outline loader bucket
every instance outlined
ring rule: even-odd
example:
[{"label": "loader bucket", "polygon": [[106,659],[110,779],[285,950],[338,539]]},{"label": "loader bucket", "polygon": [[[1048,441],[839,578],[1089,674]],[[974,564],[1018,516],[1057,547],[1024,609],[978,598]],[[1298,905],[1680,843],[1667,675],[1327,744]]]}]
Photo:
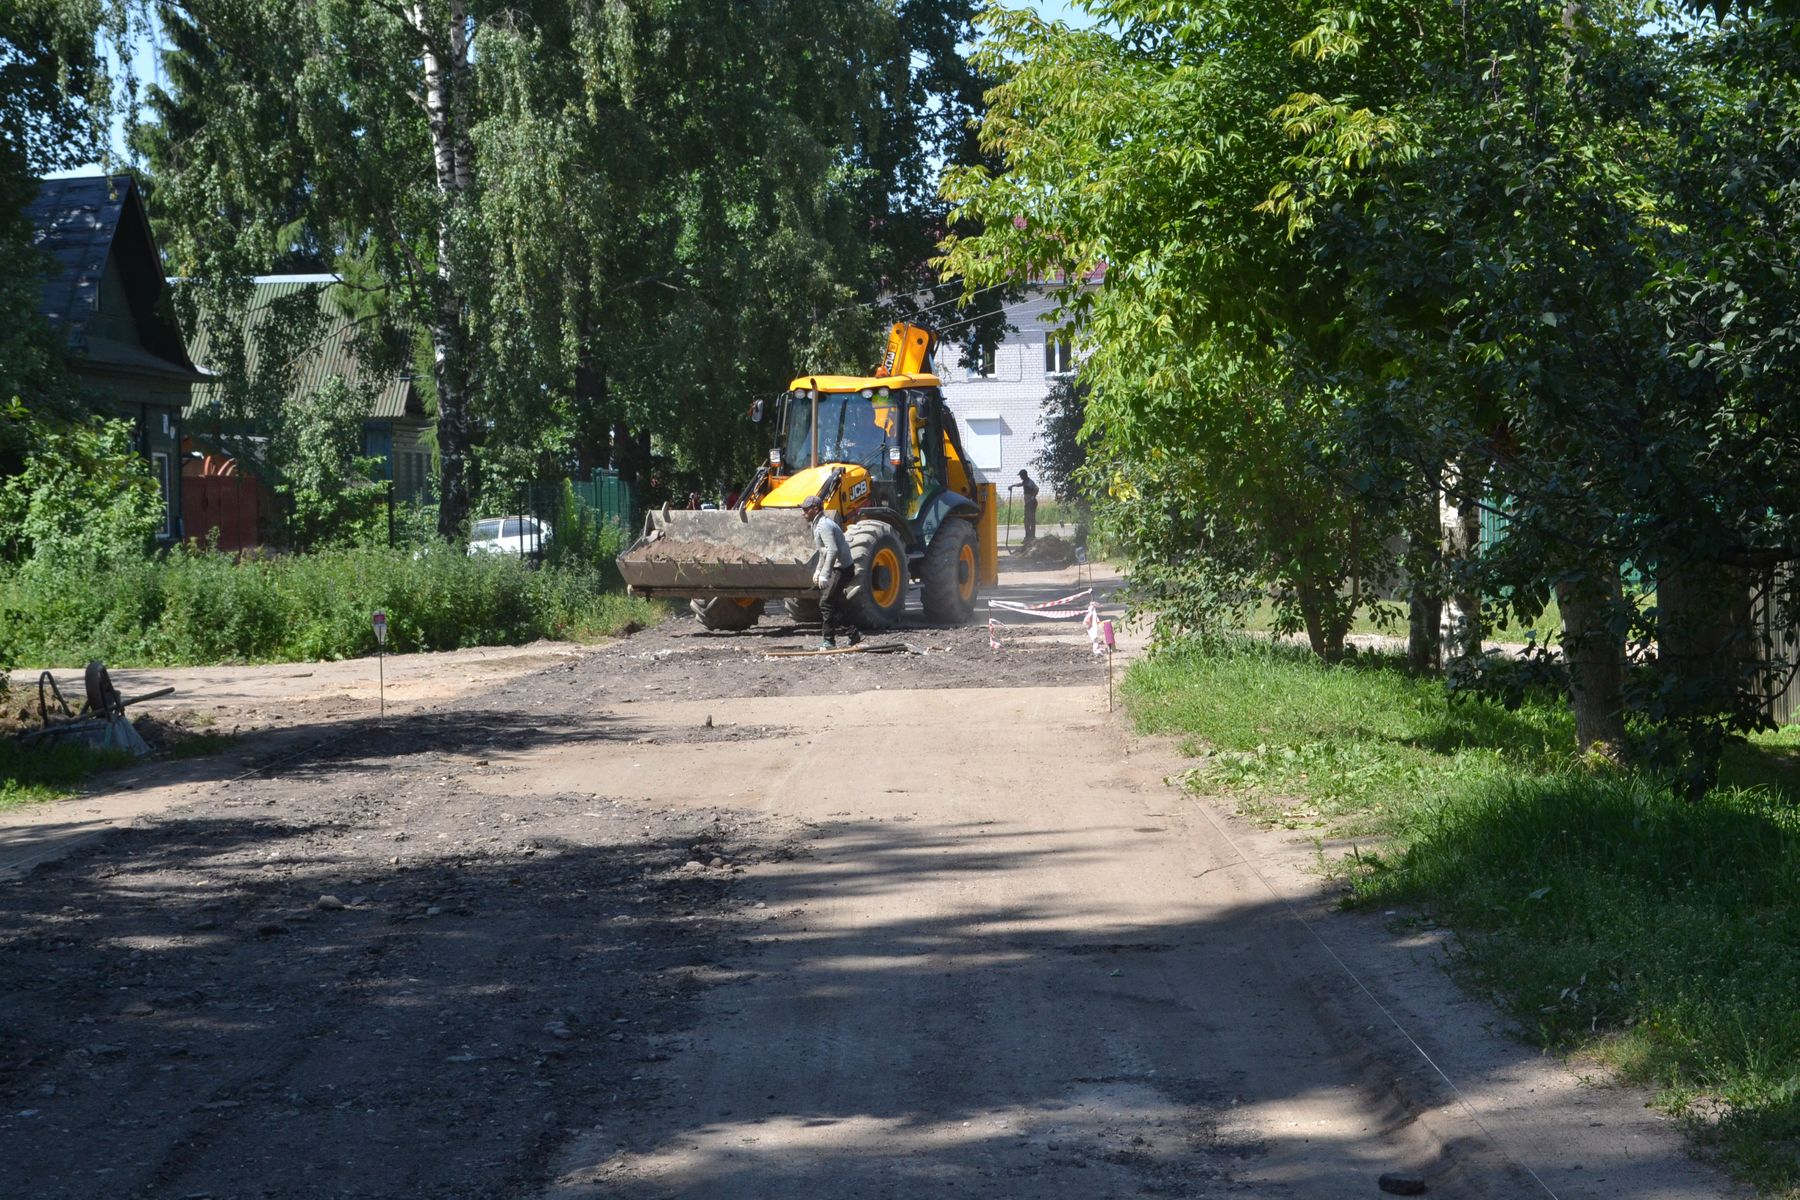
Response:
[{"label": "loader bucket", "polygon": [[779,598],[817,595],[812,578],[816,551],[812,527],[797,508],[766,508],[747,510],[660,510],[647,515],[644,535],[618,558],[618,567],[630,591],[636,595],[693,598]]}]

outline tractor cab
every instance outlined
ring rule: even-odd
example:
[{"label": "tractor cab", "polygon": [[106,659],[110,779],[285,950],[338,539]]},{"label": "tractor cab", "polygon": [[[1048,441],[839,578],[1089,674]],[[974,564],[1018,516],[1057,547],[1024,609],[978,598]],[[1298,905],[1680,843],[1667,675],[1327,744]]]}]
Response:
[{"label": "tractor cab", "polygon": [[797,507],[806,496],[820,492],[826,470],[842,469],[835,493],[842,498],[841,514],[847,517],[873,506],[910,522],[956,479],[958,491],[969,495],[972,469],[966,466],[955,439],[954,420],[946,422],[942,394],[935,376],[919,375],[895,379],[825,376],[803,378],[776,402],[775,435],[768,468],[769,490],[760,498],[763,507]]}]

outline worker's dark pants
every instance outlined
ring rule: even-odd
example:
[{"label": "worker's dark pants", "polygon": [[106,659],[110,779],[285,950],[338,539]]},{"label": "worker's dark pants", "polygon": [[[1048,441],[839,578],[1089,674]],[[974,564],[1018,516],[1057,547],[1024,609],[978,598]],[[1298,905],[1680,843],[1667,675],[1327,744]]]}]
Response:
[{"label": "worker's dark pants", "polygon": [[1035,540],[1035,536],[1037,516],[1037,504],[1035,500],[1028,500],[1024,507],[1024,544],[1029,545]]},{"label": "worker's dark pants", "polygon": [[854,568],[847,566],[837,568],[833,584],[827,589],[820,602],[822,637],[835,638],[839,632],[849,633],[852,627],[844,618],[845,593],[854,579]]}]

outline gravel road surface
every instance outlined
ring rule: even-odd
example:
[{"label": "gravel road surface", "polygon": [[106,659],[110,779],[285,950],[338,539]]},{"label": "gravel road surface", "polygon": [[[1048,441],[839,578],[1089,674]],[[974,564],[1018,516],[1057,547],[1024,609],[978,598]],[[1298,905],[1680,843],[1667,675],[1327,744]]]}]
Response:
[{"label": "gravel road surface", "polygon": [[[807,635],[780,621],[731,637],[680,620],[389,721],[321,719],[305,749],[248,776],[238,760],[186,768],[180,798],[0,883],[0,1194],[51,1200],[103,1197],[241,1198],[1064,1197],[1376,1197],[1383,1173],[1411,1177],[1440,1197],[1708,1197],[1732,1194],[1632,1092],[1577,1085],[1570,1070],[1504,1039],[1489,1009],[1455,992],[1437,968],[1438,941],[1332,910],[1298,843],[1252,829],[1164,782],[1182,764],[1172,748],[1132,740],[1106,708],[1105,677],[1073,625],[1010,619],[998,652],[983,629],[897,631],[910,653],[769,660]],[[1033,601],[1071,590],[1065,574],[1008,576],[1007,595]],[[133,802],[123,793],[68,802],[84,810]]]}]

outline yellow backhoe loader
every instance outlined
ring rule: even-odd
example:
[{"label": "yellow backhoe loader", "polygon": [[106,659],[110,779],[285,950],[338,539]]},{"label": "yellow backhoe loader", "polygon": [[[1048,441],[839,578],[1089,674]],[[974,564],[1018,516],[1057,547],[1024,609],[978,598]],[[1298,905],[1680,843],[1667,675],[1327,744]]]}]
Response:
[{"label": "yellow backhoe loader", "polygon": [[750,413],[758,424],[774,423],[773,447],[733,510],[660,510],[647,514],[643,536],[617,560],[622,576],[634,595],[686,598],[707,629],[740,631],[756,624],[769,600],[779,599],[795,621],[817,620],[820,594],[813,582],[815,547],[812,529],[799,510],[803,500],[816,494],[839,517],[851,549],[855,578],[846,595],[848,613],[864,629],[892,628],[901,618],[909,583],[917,583],[926,620],[955,625],[972,619],[980,589],[998,582],[997,492],[963,451],[957,422],[945,404],[939,379],[929,372],[935,337],[920,327],[895,324],[879,371],[871,376],[810,375],[796,378],[772,406],[757,400]]}]

